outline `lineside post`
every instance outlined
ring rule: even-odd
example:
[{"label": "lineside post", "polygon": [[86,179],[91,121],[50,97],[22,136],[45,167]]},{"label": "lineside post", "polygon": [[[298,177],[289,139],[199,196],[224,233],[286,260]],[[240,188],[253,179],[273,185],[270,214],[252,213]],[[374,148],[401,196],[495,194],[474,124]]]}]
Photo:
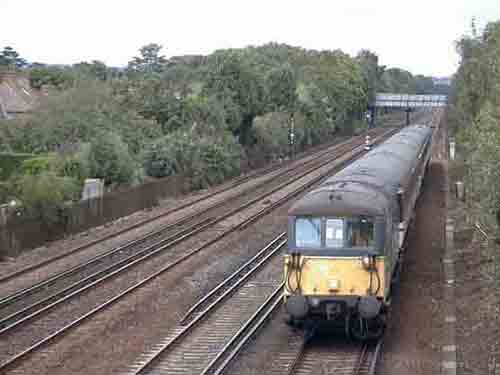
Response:
[{"label": "lineside post", "polygon": [[409,126],[410,124],[410,118],[411,108],[408,108],[404,111],[406,111],[406,126]]},{"label": "lineside post", "polygon": [[294,159],[295,158],[294,145],[295,141],[294,122],[294,113],[292,112],[290,116],[289,131],[289,139],[290,151],[290,155],[291,159]]}]

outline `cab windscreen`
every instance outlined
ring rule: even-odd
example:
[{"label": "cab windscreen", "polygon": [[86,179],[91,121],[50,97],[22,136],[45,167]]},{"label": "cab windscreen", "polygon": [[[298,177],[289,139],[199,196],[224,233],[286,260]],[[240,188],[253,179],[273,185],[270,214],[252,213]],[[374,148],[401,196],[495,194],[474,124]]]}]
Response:
[{"label": "cab windscreen", "polygon": [[361,216],[362,217],[340,217],[318,218],[297,218],[295,221],[295,242],[297,247],[302,248],[334,248],[338,249],[361,248],[371,248],[375,246],[375,226],[373,218]]}]

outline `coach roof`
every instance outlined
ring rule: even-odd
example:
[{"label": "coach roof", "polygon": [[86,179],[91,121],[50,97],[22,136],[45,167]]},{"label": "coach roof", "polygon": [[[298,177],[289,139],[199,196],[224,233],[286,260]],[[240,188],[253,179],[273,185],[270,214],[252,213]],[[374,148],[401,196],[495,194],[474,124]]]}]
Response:
[{"label": "coach roof", "polygon": [[308,194],[293,205],[289,212],[290,215],[319,215],[323,216],[334,213],[338,214],[342,213],[354,215],[372,215],[383,214],[384,210],[388,209],[401,184],[405,183],[406,179],[412,172],[423,146],[432,133],[432,129],[426,126],[414,125],[405,128],[382,144],[371,151],[363,157],[324,182],[321,187]]}]

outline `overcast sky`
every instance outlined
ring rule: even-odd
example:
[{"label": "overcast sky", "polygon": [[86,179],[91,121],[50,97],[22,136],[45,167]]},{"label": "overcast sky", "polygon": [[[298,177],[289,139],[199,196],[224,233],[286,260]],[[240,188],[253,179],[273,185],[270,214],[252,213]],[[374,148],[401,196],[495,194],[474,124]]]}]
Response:
[{"label": "overcast sky", "polygon": [[489,21],[500,19],[500,0],[380,0],[376,1],[360,0],[287,0],[156,0],[131,1],[127,0],[0,0],[0,48],[9,45],[30,61],[53,63],[71,63],[96,59],[113,66],[124,66],[142,45],[153,42],[163,45],[165,56],[189,54],[208,54],[216,49],[261,44],[272,41],[314,49],[340,49],[352,55],[364,48],[378,53],[381,64],[406,69],[413,73],[440,76],[453,74],[459,61],[454,48],[454,41],[470,30],[471,18],[475,16],[480,29]]}]

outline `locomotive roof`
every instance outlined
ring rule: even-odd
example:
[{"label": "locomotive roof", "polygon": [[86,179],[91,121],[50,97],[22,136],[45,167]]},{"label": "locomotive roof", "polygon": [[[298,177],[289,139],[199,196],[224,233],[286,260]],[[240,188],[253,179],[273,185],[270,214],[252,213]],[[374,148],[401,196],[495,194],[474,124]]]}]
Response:
[{"label": "locomotive roof", "polygon": [[383,214],[385,210],[389,208],[390,202],[397,193],[400,186],[411,172],[415,165],[423,146],[432,133],[432,128],[421,125],[413,125],[405,128],[396,134],[361,158],[327,180],[317,189],[308,194],[293,205],[289,212],[290,215],[327,215],[333,211],[337,214],[365,215],[374,215]]},{"label": "locomotive roof", "polygon": [[338,216],[354,216],[365,215],[369,216],[382,215],[388,204],[387,199],[384,195],[370,187],[355,183],[350,183],[348,188],[344,187],[341,191],[330,186],[322,186],[309,193],[293,205],[289,212],[290,215],[299,216],[328,216],[333,213]]}]

